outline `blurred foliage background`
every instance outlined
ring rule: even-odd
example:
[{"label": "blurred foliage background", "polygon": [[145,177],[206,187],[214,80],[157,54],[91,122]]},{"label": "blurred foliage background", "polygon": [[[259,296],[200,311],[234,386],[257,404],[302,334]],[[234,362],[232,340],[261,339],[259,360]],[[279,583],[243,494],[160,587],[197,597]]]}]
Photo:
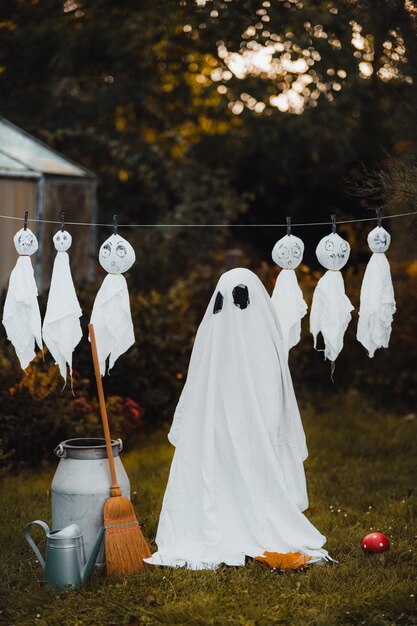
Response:
[{"label": "blurred foliage background", "polygon": [[[245,226],[282,223],[289,214],[295,223],[326,221],[332,211],[342,220],[373,216],[376,206],[386,215],[417,210],[417,64],[417,4],[409,0],[286,0],[188,0],[140,3],[129,0],[2,0],[0,11],[0,114],[98,174],[99,221],[109,221],[116,212],[120,223],[167,224],[228,224],[227,228],[137,228],[122,233],[134,244],[138,260],[128,276],[137,343],[117,364],[105,382],[117,433],[127,434],[142,424],[150,428],[170,420],[185,378],[194,334],[221,271],[241,264],[255,270],[271,293],[277,273],[270,256],[274,242],[286,232],[282,228]],[[306,318],[302,342],[291,352],[291,367],[297,391],[317,400],[349,385],[367,396],[382,410],[390,405],[403,412],[414,411],[417,398],[417,263],[415,219],[405,218],[385,222],[393,237],[390,253],[398,309],[389,350],[380,350],[371,361],[355,338],[360,285],[369,253],[365,238],[373,223],[347,224],[339,229],[352,245],[351,261],[344,271],[347,292],[356,308],[332,384],[328,365],[313,348]],[[38,360],[23,377],[1,328],[0,425],[4,466],[48,457],[60,439],[96,433],[99,428],[86,334],[74,356],[76,399],[68,388],[64,390],[49,356]],[[293,230],[306,242],[306,254],[298,274],[308,305],[322,270],[314,256],[315,245],[329,227],[300,227]],[[79,286],[85,328],[100,278],[94,284]],[[41,294],[41,309],[45,308],[46,294]],[[99,242],[108,235],[99,231]]]}]

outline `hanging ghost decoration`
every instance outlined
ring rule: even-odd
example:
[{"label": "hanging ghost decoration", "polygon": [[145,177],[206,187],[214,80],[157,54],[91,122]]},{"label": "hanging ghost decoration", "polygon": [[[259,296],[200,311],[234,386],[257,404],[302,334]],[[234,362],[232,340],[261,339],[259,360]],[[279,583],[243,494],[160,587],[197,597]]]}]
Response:
[{"label": "hanging ghost decoration", "polygon": [[391,235],[380,225],[375,228],[368,234],[367,241],[370,248],[373,253],[385,253],[388,249],[390,245],[391,241]]},{"label": "hanging ghost decoration", "polygon": [[292,235],[289,227],[286,235],[275,244],[272,253],[272,257],[275,263],[282,268],[277,278],[271,299],[278,316],[283,336],[284,349],[287,355],[292,347],[299,343],[301,334],[301,319],[307,314],[307,307],[297,280],[295,270],[302,261],[304,250],[304,244],[301,239]]},{"label": "hanging ghost decoration", "polygon": [[391,242],[391,236],[382,226],[380,224],[368,234],[367,242],[373,253],[366,268],[361,288],[359,318],[357,332],[357,339],[366,349],[370,358],[374,356],[376,350],[382,347],[387,348],[389,344],[393,317],[396,310],[396,305],[389,263],[385,254]]},{"label": "hanging ghost decoration", "polygon": [[310,329],[314,339],[314,346],[317,350],[317,337],[321,332],[324,342],[324,357],[330,360],[332,364],[332,372],[336,360],[343,347],[344,334],[351,319],[351,312],[354,308],[345,292],[343,276],[340,271],[347,262],[350,254],[350,247],[347,241],[343,239],[336,233],[335,219],[332,215],[333,225],[333,232],[321,239],[316,249],[316,255],[319,261],[327,270],[318,282],[314,292],[310,316]]},{"label": "hanging ghost decoration", "polygon": [[14,347],[21,366],[24,371],[35,356],[35,342],[42,351],[41,324],[41,318],[37,296],[38,292],[30,256],[38,250],[38,242],[36,236],[25,224],[25,228],[18,231],[15,235],[13,241],[19,257],[14,268],[11,273],[4,308],[2,321],[9,339]]},{"label": "hanging ghost decoration", "polygon": [[167,438],[176,447],[161,511],[156,539],[158,551],[146,561],[153,564],[194,569],[215,569],[222,563],[235,566],[244,566],[246,556],[261,556],[265,550],[283,553],[299,551],[317,561],[328,559],[328,554],[323,548],[325,538],[302,513],[308,505],[303,462],[307,456],[305,437],[277,319],[269,296],[258,277],[248,269],[237,268],[224,273],[218,282],[196,336],[185,385]]},{"label": "hanging ghost decoration", "polygon": [[46,310],[42,331],[44,341],[59,368],[60,373],[66,382],[67,375],[67,363],[69,367],[70,376],[72,382],[72,354],[82,337],[80,318],[82,314],[74,286],[70,267],[69,256],[67,250],[71,247],[72,239],[71,234],[62,228],[53,236],[53,242],[57,252],[54,262],[51,281]]},{"label": "hanging ghost decoration", "polygon": [[106,372],[106,361],[109,357],[108,371],[112,368],[117,358],[133,345],[135,339],[128,292],[127,283],[123,273],[129,270],[135,261],[135,253],[130,243],[115,232],[102,245],[99,252],[99,263],[108,272],[96,296],[91,317],[91,322],[94,327],[100,366],[102,377]]}]

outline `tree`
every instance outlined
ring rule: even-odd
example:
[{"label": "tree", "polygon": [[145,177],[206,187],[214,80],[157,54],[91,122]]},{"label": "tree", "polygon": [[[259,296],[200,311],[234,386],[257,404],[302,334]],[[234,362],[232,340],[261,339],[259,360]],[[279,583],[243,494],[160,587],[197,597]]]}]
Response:
[{"label": "tree", "polygon": [[[304,221],[331,213],[359,214],[359,201],[346,193],[346,179],[354,178],[361,160],[370,167],[388,151],[415,151],[416,124],[411,116],[415,103],[415,71],[411,61],[416,46],[414,2],[381,0],[376,4],[367,0],[326,2],[227,0],[136,3],[132,0],[110,3],[106,0],[42,0],[37,3],[8,0],[2,7],[0,62],[0,108],[4,115],[98,173],[101,216],[104,221],[117,211],[120,223],[229,223],[243,219],[249,222],[282,222],[286,213]],[[191,265],[209,260],[212,254],[232,242],[227,230],[147,230],[131,232],[139,254],[136,281],[147,289],[155,285],[163,289],[190,270]],[[235,241],[252,248],[255,243],[262,259],[277,233],[261,229],[253,231],[231,231]],[[156,253],[157,263],[147,262]]]}]

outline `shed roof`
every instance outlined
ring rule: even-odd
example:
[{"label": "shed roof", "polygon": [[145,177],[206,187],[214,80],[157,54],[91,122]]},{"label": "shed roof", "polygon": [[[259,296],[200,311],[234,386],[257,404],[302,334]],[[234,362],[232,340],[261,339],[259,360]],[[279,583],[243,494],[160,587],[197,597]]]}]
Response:
[{"label": "shed roof", "polygon": [[95,177],[93,173],[74,162],[27,133],[7,120],[0,116],[0,176],[32,176],[36,178],[43,174],[50,175],[57,175],[73,177]]}]

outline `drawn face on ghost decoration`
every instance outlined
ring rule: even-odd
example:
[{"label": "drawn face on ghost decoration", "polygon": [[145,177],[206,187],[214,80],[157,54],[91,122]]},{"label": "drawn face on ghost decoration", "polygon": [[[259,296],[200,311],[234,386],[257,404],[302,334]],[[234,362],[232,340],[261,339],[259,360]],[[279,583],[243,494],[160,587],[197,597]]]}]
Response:
[{"label": "drawn face on ghost decoration", "polygon": [[35,253],[38,249],[38,242],[36,237],[32,231],[29,228],[25,229],[21,229],[15,234],[13,239],[16,250],[19,255],[31,255]]},{"label": "drawn face on ghost decoration", "polygon": [[302,261],[304,249],[304,244],[301,239],[293,235],[286,235],[277,242],[274,247],[272,253],[272,257],[275,263],[282,268],[287,269],[295,269]]},{"label": "drawn face on ghost decoration", "polygon": [[331,234],[321,239],[316,249],[316,256],[322,266],[329,270],[340,270],[348,261],[350,253],[350,246],[348,242],[340,237],[337,233],[331,233]]},{"label": "drawn face on ghost decoration", "polygon": [[101,246],[99,252],[99,260],[100,264],[108,273],[115,274],[120,274],[125,272],[135,263],[135,253],[133,248],[130,243],[121,236],[112,234]]},{"label": "drawn face on ghost decoration", "polygon": [[70,247],[72,243],[72,237],[69,232],[60,230],[54,235],[53,240],[55,248],[58,252],[63,252],[67,251]]},{"label": "drawn face on ghost decoration", "polygon": [[368,244],[372,252],[379,253],[383,253],[387,251],[390,245],[391,240],[391,236],[382,226],[378,226],[369,233],[367,238]]}]

